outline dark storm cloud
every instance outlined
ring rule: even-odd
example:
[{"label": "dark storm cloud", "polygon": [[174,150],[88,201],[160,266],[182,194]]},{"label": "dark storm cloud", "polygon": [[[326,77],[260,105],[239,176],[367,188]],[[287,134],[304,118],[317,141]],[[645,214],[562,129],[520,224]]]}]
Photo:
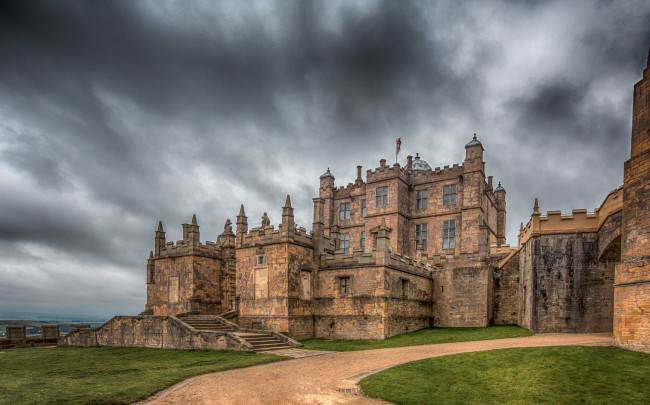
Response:
[{"label": "dark storm cloud", "polygon": [[[644,3],[539,2],[462,4],[391,1],[347,2],[284,1],[239,3],[235,2],[3,1],[0,5],[0,239],[9,264],[0,265],[0,277],[23,295],[37,294],[14,275],[21,271],[49,274],[47,287],[72,294],[45,295],[60,308],[69,308],[75,299],[92,309],[105,306],[114,292],[130,312],[139,311],[144,294],[141,284],[119,292],[123,283],[142,282],[143,268],[157,220],[163,220],[169,241],[180,239],[180,225],[197,213],[203,240],[216,240],[226,217],[234,219],[242,202],[253,226],[265,210],[276,224],[287,192],[291,194],[299,226],[311,227],[311,199],[317,191],[318,177],[330,165],[340,186],[354,180],[356,164],[373,169],[380,158],[391,158],[395,138],[402,136],[404,155],[421,152],[433,167],[458,162],[472,133],[478,132],[485,145],[489,173],[503,180],[508,193],[509,241],[514,242],[517,222],[527,219],[533,195],[543,197],[549,209],[598,205],[604,189],[570,186],[580,173],[600,171],[603,188],[619,185],[621,162],[626,159],[631,102],[620,102],[619,86],[639,76],[650,40],[650,8]],[[77,290],[101,288],[107,291],[99,304]],[[533,55],[523,61],[513,49]],[[57,255],[50,268],[42,258]]]}]

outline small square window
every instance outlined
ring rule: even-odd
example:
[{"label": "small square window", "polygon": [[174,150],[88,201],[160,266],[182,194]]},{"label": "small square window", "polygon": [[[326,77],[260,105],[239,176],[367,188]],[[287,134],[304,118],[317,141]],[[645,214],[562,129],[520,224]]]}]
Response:
[{"label": "small square window", "polygon": [[341,276],[343,277],[339,277],[339,285],[340,293],[345,294],[350,293],[351,289],[351,281],[349,276]]},{"label": "small square window", "polygon": [[257,265],[264,265],[265,263],[265,255],[257,255]]}]

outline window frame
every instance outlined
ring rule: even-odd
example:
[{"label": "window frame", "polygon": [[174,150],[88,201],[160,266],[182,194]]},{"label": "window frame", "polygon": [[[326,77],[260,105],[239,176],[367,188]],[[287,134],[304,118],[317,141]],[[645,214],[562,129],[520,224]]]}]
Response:
[{"label": "window frame", "polygon": [[422,190],[416,190],[416,210],[428,209],[428,189],[424,189]]},{"label": "window frame", "polygon": [[366,199],[362,199],[361,202],[361,217],[366,217],[367,213],[367,204]]},{"label": "window frame", "polygon": [[260,254],[256,255],[256,266],[262,266],[266,265],[265,254]]},{"label": "window frame", "polygon": [[443,205],[455,205],[457,201],[457,185],[455,184],[451,184],[447,185],[443,185]]},{"label": "window frame", "polygon": [[350,219],[350,202],[343,202],[345,203],[340,203],[339,208],[339,220],[346,220]]},{"label": "window frame", "polygon": [[343,233],[345,234],[340,234],[339,239],[339,250],[343,250],[344,254],[347,255],[349,254],[350,237],[350,233]]},{"label": "window frame", "polygon": [[448,220],[443,222],[443,230],[442,249],[454,249],[456,246],[455,242],[456,234],[456,227],[455,220]]},{"label": "window frame", "polygon": [[376,188],[376,206],[379,207],[384,206],[388,206],[389,202],[388,197],[388,186],[382,186]]},{"label": "window frame", "polygon": [[415,250],[417,250],[418,246],[418,242],[421,241],[423,242],[423,250],[427,251],[428,247],[428,224],[426,223],[422,223],[420,224],[415,224]]},{"label": "window frame", "polygon": [[360,234],[360,246],[363,254],[364,251],[365,253],[365,243],[366,239],[365,235],[365,231],[361,231]]},{"label": "window frame", "polygon": [[352,280],[351,276],[347,275],[341,275],[343,276],[338,276],[338,289],[340,294],[342,295],[346,295],[351,293],[351,284]]}]

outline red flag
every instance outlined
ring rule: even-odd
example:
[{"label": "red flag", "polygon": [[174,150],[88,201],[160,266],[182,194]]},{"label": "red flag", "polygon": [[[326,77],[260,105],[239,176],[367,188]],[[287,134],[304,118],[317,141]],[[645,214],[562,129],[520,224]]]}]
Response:
[{"label": "red flag", "polygon": [[396,144],[396,154],[398,154],[400,152],[401,148],[401,138],[398,138]]}]

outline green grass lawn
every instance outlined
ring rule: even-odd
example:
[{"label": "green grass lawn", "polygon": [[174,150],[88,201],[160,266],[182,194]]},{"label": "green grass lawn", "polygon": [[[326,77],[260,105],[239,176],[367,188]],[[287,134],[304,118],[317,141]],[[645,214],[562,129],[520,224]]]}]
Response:
[{"label": "green grass lawn", "polygon": [[58,347],[52,348],[21,349],[0,351],[0,404],[122,404],[145,398],[190,376],[211,372],[266,363],[284,359],[280,356],[256,354],[250,352],[171,350],[143,348],[103,347]]},{"label": "green grass lawn", "polygon": [[335,340],[313,339],[303,340],[303,349],[342,351],[364,350],[397,347],[430,344],[496,339],[527,336],[534,335],[530,330],[517,326],[491,326],[489,327],[461,328],[429,328],[399,335],[383,340]]},{"label": "green grass lawn", "polygon": [[445,356],[407,363],[370,376],[362,380],[360,384],[366,395],[379,398],[399,404],[543,404],[650,404],[650,355],[612,347],[585,347],[563,346],[559,347],[505,349]]}]

